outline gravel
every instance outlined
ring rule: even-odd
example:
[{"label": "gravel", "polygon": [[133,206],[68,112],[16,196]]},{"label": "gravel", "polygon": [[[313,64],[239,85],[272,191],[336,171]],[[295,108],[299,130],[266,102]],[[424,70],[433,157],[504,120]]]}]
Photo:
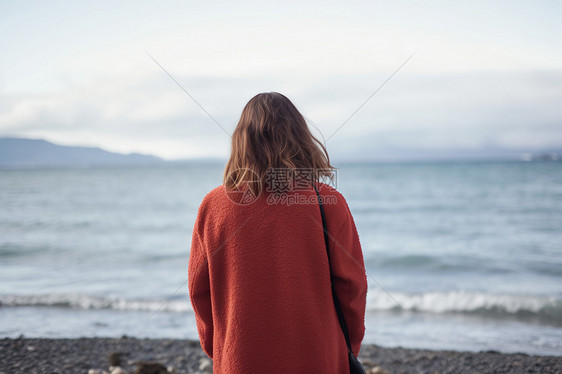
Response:
[{"label": "gravel", "polygon": [[[27,338],[21,337],[16,339],[6,338],[0,340],[0,373],[6,374],[19,373],[61,373],[82,373],[86,374],[118,373],[137,373],[141,374],[160,373],[166,368],[168,373],[212,373],[212,363],[202,351],[198,341],[158,339],[138,339],[125,336],[119,339],[101,338],[60,339]],[[562,357],[529,355],[521,353],[505,354],[493,351],[473,352],[442,351],[396,348],[386,348],[373,345],[363,345],[359,358],[364,364],[368,373],[391,374],[421,373],[438,374],[452,373],[456,374],[493,373],[562,373]]]}]

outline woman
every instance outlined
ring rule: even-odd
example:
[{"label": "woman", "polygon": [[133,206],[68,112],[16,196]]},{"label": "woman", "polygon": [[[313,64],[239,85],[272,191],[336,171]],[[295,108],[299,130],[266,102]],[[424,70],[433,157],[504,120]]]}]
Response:
[{"label": "woman", "polygon": [[[364,320],[366,303],[367,283],[360,241],[349,207],[340,192],[319,180],[334,175],[325,147],[310,133],[304,118],[289,99],[278,93],[262,93],[251,99],[244,109],[232,138],[231,156],[226,166],[223,184],[207,194],[200,205],[193,233],[188,272],[190,297],[203,350],[212,359],[215,373],[349,373],[348,351],[332,298],[330,272],[348,330],[353,354],[358,355],[365,330]],[[315,186],[323,202],[329,239],[330,261],[327,256],[320,211]]]}]

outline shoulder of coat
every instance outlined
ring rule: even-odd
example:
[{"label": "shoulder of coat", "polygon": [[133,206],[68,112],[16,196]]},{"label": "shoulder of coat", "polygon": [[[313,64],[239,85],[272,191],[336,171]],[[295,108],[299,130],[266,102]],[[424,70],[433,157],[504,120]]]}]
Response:
[{"label": "shoulder of coat", "polygon": [[225,190],[225,186],[221,184],[210,191],[207,194],[204,199],[211,200],[215,200],[218,198],[223,198],[226,194]]},{"label": "shoulder of coat", "polygon": [[[217,202],[221,200],[225,195],[224,188],[223,184],[214,188],[205,195],[202,200],[199,207],[199,212],[207,210],[212,207],[217,205]],[[220,207],[220,202],[218,204]]]},{"label": "shoulder of coat", "polygon": [[336,198],[336,199],[340,200],[339,203],[346,203],[346,201],[342,194],[334,187],[328,184],[327,184],[320,182],[319,185],[318,191],[321,196],[326,197],[326,198],[331,196]]},{"label": "shoulder of coat", "polygon": [[338,216],[342,218],[350,214],[350,210],[347,201],[343,195],[334,187],[328,184],[320,183],[320,188],[317,190],[322,197],[327,214]]}]

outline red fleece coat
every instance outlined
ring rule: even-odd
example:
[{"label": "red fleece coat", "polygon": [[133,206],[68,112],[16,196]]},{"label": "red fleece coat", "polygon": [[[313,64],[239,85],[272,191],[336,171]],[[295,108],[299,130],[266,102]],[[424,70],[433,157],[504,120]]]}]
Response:
[{"label": "red fleece coat", "polygon": [[[254,201],[243,201],[244,197],[226,193],[224,186],[219,186],[207,194],[200,205],[193,233],[188,272],[188,286],[202,348],[213,361],[214,373],[349,373],[346,343],[337,318],[331,293],[329,264],[326,252],[320,211],[313,188],[288,192],[289,199],[300,196],[299,204],[271,200],[272,195],[265,192]],[[331,270],[334,276],[334,283],[348,327],[353,351],[357,356],[364,336],[367,283],[362,252],[356,227],[347,203],[341,194],[329,185],[319,183],[319,193],[323,197],[328,231],[330,236]]]}]

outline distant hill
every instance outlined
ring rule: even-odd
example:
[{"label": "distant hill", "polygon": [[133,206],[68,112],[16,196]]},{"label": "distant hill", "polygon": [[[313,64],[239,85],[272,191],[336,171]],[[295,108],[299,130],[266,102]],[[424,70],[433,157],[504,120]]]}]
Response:
[{"label": "distant hill", "polygon": [[136,153],[128,154],[124,154],[109,152],[99,148],[91,147],[63,146],[54,144],[41,139],[34,139],[5,137],[0,139],[0,167],[35,166],[59,165],[70,166],[107,165],[132,164],[142,164],[163,162],[163,160],[155,156]]},{"label": "distant hill", "polygon": [[415,146],[407,147],[393,145],[379,144],[371,138],[367,137],[354,140],[352,148],[344,142],[330,144],[330,157],[334,159],[343,160],[352,162],[357,161],[364,162],[395,161],[399,162],[420,161],[424,162],[443,161],[562,161],[562,147],[551,147],[547,148],[533,147],[508,148],[496,146],[483,146],[471,149],[461,149],[452,147],[446,148],[423,149]]}]

